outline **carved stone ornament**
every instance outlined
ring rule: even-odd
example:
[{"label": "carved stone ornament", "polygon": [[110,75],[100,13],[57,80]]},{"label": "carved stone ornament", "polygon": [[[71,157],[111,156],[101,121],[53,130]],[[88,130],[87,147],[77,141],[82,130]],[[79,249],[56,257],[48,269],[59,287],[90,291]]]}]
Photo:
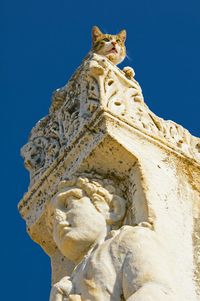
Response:
[{"label": "carved stone ornament", "polygon": [[22,149],[22,155],[25,160],[25,165],[30,172],[31,178],[33,182],[45,171],[58,156],[60,151],[71,144],[73,140],[84,127],[96,112],[97,115],[100,110],[106,111],[138,129],[144,133],[161,141],[173,148],[176,148],[187,155],[199,162],[200,160],[200,139],[193,136],[185,129],[181,126],[171,121],[166,121],[158,117],[152,113],[144,102],[141,89],[138,83],[135,79],[129,80],[122,71],[105,58],[96,54],[91,54],[78,69],[69,81],[67,85],[62,88],[55,91],[52,98],[52,104],[49,111],[49,115],[40,120],[32,130],[28,143]]},{"label": "carved stone ornament", "polygon": [[196,301],[200,299],[200,139],[191,135],[185,128],[171,121],[166,121],[153,114],[144,102],[141,88],[136,80],[127,76],[129,69],[122,71],[101,55],[89,54],[66,85],[54,92],[48,116],[39,121],[32,130],[28,142],[22,149],[26,167],[30,172],[30,187],[19,204],[19,210],[26,223],[28,232],[32,239],[39,244],[51,258],[52,274],[52,287],[49,301]]}]

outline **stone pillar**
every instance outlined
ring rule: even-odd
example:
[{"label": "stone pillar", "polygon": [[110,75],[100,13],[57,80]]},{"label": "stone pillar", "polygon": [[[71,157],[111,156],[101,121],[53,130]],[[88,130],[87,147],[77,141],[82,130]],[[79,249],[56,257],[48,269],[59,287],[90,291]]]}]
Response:
[{"label": "stone pillar", "polygon": [[[52,285],[51,300],[117,300],[140,301],[144,300],[171,301],[198,301],[200,296],[200,139],[193,136],[181,126],[171,121],[166,121],[153,114],[144,102],[141,89],[136,80],[127,78],[123,72],[103,57],[94,54],[86,58],[66,85],[54,93],[48,116],[39,121],[32,130],[28,142],[22,149],[25,165],[30,172],[30,187],[19,204],[19,212],[25,220],[30,237],[41,246],[51,259],[52,267]],[[67,240],[73,228],[86,227],[90,218],[94,226],[93,233],[96,238],[92,241],[92,234],[86,231],[75,241],[74,236]],[[78,204],[85,207],[81,209],[82,215],[78,216]],[[99,215],[99,219],[89,211],[94,209]],[[71,219],[70,224],[60,227],[67,219]],[[67,201],[71,207],[64,209],[63,204]],[[86,199],[91,201],[92,209],[88,203],[83,204]]]}]

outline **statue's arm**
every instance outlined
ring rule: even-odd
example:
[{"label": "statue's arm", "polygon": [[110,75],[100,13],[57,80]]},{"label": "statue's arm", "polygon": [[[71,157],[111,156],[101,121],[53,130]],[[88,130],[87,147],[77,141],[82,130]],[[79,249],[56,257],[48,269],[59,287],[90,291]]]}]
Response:
[{"label": "statue's arm", "polygon": [[172,292],[172,288],[170,266],[168,258],[163,249],[162,245],[158,241],[156,233],[148,228],[140,226],[134,227],[132,231],[127,232],[127,237],[124,237],[124,244],[128,250],[123,267],[123,279],[122,284],[125,301],[146,301],[151,300],[174,301],[174,293]]},{"label": "statue's arm", "polygon": [[175,297],[170,289],[166,287],[165,286],[155,282],[148,282],[143,285],[143,286],[125,300],[128,301],[144,301],[142,300],[149,301],[153,300],[166,301],[174,301],[178,299],[174,299]]}]

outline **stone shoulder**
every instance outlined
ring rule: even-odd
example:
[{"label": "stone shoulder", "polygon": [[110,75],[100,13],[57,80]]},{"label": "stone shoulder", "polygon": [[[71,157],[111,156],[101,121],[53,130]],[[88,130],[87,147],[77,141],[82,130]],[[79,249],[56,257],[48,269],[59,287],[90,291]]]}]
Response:
[{"label": "stone shoulder", "polygon": [[159,242],[155,232],[149,228],[148,227],[140,226],[131,226],[125,225],[127,226],[124,226],[120,229],[116,231],[112,231],[111,234],[113,235],[113,239],[110,241],[110,245],[117,245],[118,248],[123,249],[124,249],[124,253],[128,253],[130,249],[132,251],[139,242],[141,246],[144,245],[144,246],[149,243],[147,242],[153,241],[157,244],[159,244]]}]

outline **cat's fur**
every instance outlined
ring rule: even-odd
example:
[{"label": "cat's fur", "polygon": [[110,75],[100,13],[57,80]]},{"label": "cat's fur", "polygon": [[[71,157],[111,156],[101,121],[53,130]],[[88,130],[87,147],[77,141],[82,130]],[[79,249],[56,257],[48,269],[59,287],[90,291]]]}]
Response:
[{"label": "cat's fur", "polygon": [[124,59],[126,55],[126,49],[125,45],[126,35],[126,31],[124,30],[120,31],[119,33],[115,35],[107,34],[102,33],[100,29],[96,26],[95,25],[92,29],[92,52],[102,55],[108,58],[112,63],[116,65],[122,62]]}]

